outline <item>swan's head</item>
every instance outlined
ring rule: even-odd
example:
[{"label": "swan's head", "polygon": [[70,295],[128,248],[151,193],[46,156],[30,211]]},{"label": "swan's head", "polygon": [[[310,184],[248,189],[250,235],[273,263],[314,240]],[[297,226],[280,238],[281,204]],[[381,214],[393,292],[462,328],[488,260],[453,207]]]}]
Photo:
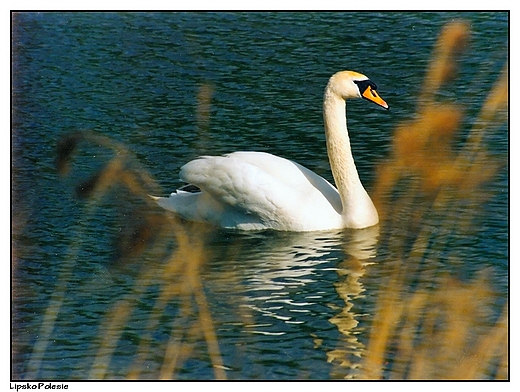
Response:
[{"label": "swan's head", "polygon": [[327,90],[337,95],[343,99],[356,98],[363,98],[375,103],[380,106],[386,109],[389,109],[388,104],[377,94],[377,86],[364,75],[353,71],[342,71],[335,74],[331,77],[327,86]]}]

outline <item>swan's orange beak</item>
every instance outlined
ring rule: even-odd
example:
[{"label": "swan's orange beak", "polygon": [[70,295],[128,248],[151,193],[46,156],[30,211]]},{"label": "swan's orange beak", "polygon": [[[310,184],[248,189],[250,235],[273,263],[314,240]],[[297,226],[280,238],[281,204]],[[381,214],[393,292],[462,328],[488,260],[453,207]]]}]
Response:
[{"label": "swan's orange beak", "polygon": [[362,96],[366,99],[377,104],[378,105],[388,110],[389,108],[388,104],[379,96],[375,89],[374,89],[370,86],[368,86],[363,93]]}]

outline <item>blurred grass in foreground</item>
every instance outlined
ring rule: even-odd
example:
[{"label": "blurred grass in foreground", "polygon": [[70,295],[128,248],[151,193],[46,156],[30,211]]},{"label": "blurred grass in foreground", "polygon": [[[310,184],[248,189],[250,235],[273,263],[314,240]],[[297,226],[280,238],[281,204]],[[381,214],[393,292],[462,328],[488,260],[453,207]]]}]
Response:
[{"label": "blurred grass in foreground", "polygon": [[[362,366],[361,378],[428,379],[477,379],[490,376],[502,379],[508,378],[508,303],[495,325],[483,329],[482,320],[489,320],[491,296],[483,276],[471,283],[464,283],[448,276],[437,276],[435,255],[451,253],[448,233],[456,232],[471,236],[474,214],[490,196],[483,185],[492,179],[503,162],[495,161],[486,150],[483,141],[487,133],[507,120],[508,98],[508,69],[504,69],[488,96],[465,142],[458,146],[454,141],[463,117],[463,109],[450,103],[436,101],[436,93],[456,78],[458,56],[466,46],[470,33],[468,25],[463,22],[454,22],[445,26],[438,40],[434,55],[426,76],[415,119],[401,124],[394,134],[392,156],[379,167],[373,196],[387,233],[404,226],[413,237],[404,240],[390,235],[382,239],[395,257],[388,280],[381,285],[377,309]],[[425,222],[433,216],[443,223],[436,231],[445,234],[437,237]],[[435,282],[436,288],[428,291],[413,284],[419,274],[421,281]],[[407,189],[388,203],[382,202],[386,198],[391,198],[394,191],[403,187]],[[423,265],[423,269],[414,271],[409,267]],[[393,357],[393,364],[386,366],[388,356]],[[409,263],[412,259],[420,262]]]},{"label": "blurred grass in foreground", "polygon": [[[437,91],[455,76],[457,58],[469,37],[469,27],[460,21],[446,26],[440,37],[425,82],[415,120],[399,125],[393,140],[393,155],[379,167],[373,198],[381,217],[381,227],[391,234],[393,228],[405,227],[415,235],[404,242],[391,237],[381,239],[395,257],[387,282],[382,282],[369,340],[356,372],[346,377],[373,379],[383,378],[406,379],[478,379],[489,373],[491,366],[493,378],[508,378],[508,321],[507,304],[496,324],[475,335],[474,329],[481,317],[488,317],[488,290],[484,278],[467,284],[450,277],[438,277],[435,268],[435,251],[445,250],[448,245],[433,237],[424,221],[433,214],[440,216],[446,230],[465,230],[471,226],[472,209],[460,214],[460,206],[468,203],[481,205],[487,196],[481,185],[493,178],[500,163],[493,163],[483,144],[484,135],[497,123],[507,119],[508,73],[506,68],[483,106],[479,117],[464,144],[454,149],[453,141],[463,117],[462,108],[435,100]],[[89,143],[112,151],[113,155],[97,173],[77,187],[77,196],[86,200],[85,216],[93,214],[103,198],[111,194],[130,199],[129,203],[118,200],[119,215],[124,228],[115,242],[118,263],[128,263],[132,260],[157,260],[159,268],[141,266],[134,289],[114,304],[102,322],[95,357],[89,372],[90,379],[111,379],[110,364],[125,328],[147,287],[159,285],[159,292],[140,337],[136,354],[126,376],[131,379],[150,378],[150,374],[142,375],[146,360],[160,352],[162,364],[156,378],[174,379],[188,359],[203,346],[217,379],[226,379],[226,368],[220,354],[218,340],[200,272],[210,258],[205,249],[205,226],[180,222],[170,214],[160,212],[146,195],[158,192],[159,187],[124,146],[94,132],[79,132],[65,137],[59,142],[57,165],[61,174],[67,175],[69,164],[81,143]],[[39,335],[29,362],[25,379],[37,378],[61,308],[84,234],[79,227],[70,247],[58,284],[46,310]],[[153,335],[165,308],[173,301],[178,308],[177,316],[170,321],[171,336],[165,347],[158,347]],[[198,126],[202,132],[208,125],[213,85],[202,85],[199,97]],[[424,290],[412,284],[417,274],[437,282],[436,289]],[[427,268],[419,271],[408,268],[410,259],[422,259]],[[407,192],[396,198],[392,196],[395,190],[406,186]],[[390,356],[393,364],[386,364]]]}]

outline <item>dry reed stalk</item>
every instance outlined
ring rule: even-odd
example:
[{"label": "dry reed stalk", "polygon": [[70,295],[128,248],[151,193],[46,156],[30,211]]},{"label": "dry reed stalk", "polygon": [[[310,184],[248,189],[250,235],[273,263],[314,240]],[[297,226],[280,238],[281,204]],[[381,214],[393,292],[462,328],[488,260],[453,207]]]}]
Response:
[{"label": "dry reed stalk", "polygon": [[394,274],[388,281],[384,292],[384,296],[379,296],[378,305],[375,311],[375,316],[369,337],[364,359],[361,367],[363,371],[361,378],[370,379],[378,379],[383,377],[383,371],[385,359],[385,351],[394,332],[397,323],[403,311],[403,305],[399,299],[399,295],[402,288],[401,279],[399,274]]},{"label": "dry reed stalk", "polygon": [[422,290],[418,290],[414,294],[405,308],[402,319],[402,326],[399,332],[397,332],[397,349],[400,354],[395,358],[392,371],[392,378],[397,379],[404,379],[408,368],[408,363],[411,362],[416,352],[414,345],[414,341],[423,315],[423,309],[426,305],[428,300],[428,294]]},{"label": "dry reed stalk", "polygon": [[[400,289],[385,290],[378,302],[379,306],[364,360],[361,367],[363,378],[373,379],[382,378],[384,370],[385,353],[394,346],[392,366],[386,371],[392,379],[477,379],[483,377],[488,367],[498,361],[501,374],[507,373],[507,350],[501,350],[507,347],[507,307],[493,328],[488,328],[487,332],[476,341],[472,334],[472,330],[486,314],[486,309],[479,308],[488,296],[486,286],[482,280],[466,285],[446,277],[438,290],[428,292],[419,290],[409,295],[403,294],[399,295]],[[396,302],[398,309],[394,311]]]},{"label": "dry reed stalk", "polygon": [[101,328],[103,338],[91,368],[88,378],[91,379],[103,379],[106,377],[111,358],[115,350],[122,331],[126,322],[127,322],[132,310],[130,302],[123,301],[116,305],[111,313],[111,316],[106,319],[105,326]]},{"label": "dry reed stalk", "polygon": [[[485,311],[491,294],[482,280],[465,285],[452,279],[439,277],[435,267],[435,255],[449,250],[448,236],[433,237],[425,220],[434,213],[442,221],[438,231],[445,234],[468,228],[475,212],[458,213],[458,205],[463,201],[474,206],[480,205],[486,196],[480,186],[494,177],[498,166],[489,159],[483,144],[486,131],[496,125],[500,115],[508,106],[508,76],[506,67],[488,96],[463,147],[458,151],[453,151],[452,138],[461,126],[462,109],[449,104],[435,102],[436,91],[456,75],[457,64],[455,60],[465,46],[469,35],[468,25],[461,21],[445,27],[437,43],[434,57],[428,70],[416,119],[403,124],[397,128],[393,145],[393,155],[378,171],[374,201],[381,212],[381,224],[386,226],[388,231],[403,226],[417,233],[408,252],[404,240],[396,241],[391,236],[388,240],[390,252],[399,260],[393,268],[391,283],[382,288],[377,301],[377,308],[365,356],[361,365],[363,378],[381,378],[386,372],[391,378],[428,379],[476,379],[486,376],[488,370],[498,363],[496,377],[507,378],[507,305],[496,325],[484,328],[480,322],[488,317]],[[435,283],[438,287],[431,291],[405,289],[409,278]],[[407,186],[408,191],[388,203],[384,202],[397,188]],[[387,370],[384,359],[392,352],[392,365]],[[415,270],[410,270],[410,260],[414,260]],[[385,204],[393,205],[391,210],[385,210]]]},{"label": "dry reed stalk", "polygon": [[495,124],[498,116],[504,111],[508,109],[509,88],[508,67],[506,64],[499,78],[495,83],[487,98],[484,103],[465,144],[465,147],[458,158],[457,164],[464,164],[460,161],[473,162],[475,155],[479,154],[481,150],[481,144],[485,135],[485,131]]},{"label": "dry reed stalk", "polygon": [[499,360],[499,371],[496,378],[500,378],[505,379],[507,374],[508,364],[507,366],[508,354],[507,350],[508,342],[508,313],[506,305],[499,319],[496,324],[490,331],[490,332],[479,341],[474,348],[470,349],[461,361],[453,367],[451,373],[447,378],[456,379],[475,379],[483,374],[486,370],[486,365],[493,362],[497,357]]},{"label": "dry reed stalk", "polygon": [[[162,287],[146,328],[148,335],[157,327],[161,315],[166,305],[173,299],[181,298],[180,315],[172,323],[172,333],[165,349],[165,357],[159,375],[161,379],[174,378],[174,372],[187,357],[180,352],[191,352],[190,343],[178,341],[192,335],[183,333],[179,334],[174,332],[182,325],[186,327],[189,323],[188,319],[195,309],[191,301],[195,300],[198,324],[194,324],[197,328],[188,329],[197,335],[200,328],[206,342],[211,362],[217,379],[226,379],[225,375],[212,319],[200,279],[200,269],[207,257],[203,244],[199,242],[200,236],[190,242],[190,237],[182,230],[176,230],[176,236],[178,247],[171,257],[162,274]],[[139,344],[138,355],[128,375],[132,378],[138,378],[142,364],[149,352],[148,345],[151,339],[143,339],[144,344]]]},{"label": "dry reed stalk", "polygon": [[[420,105],[428,105],[433,102],[435,93],[440,89],[440,87],[455,77],[456,73],[456,62],[458,56],[465,48],[470,37],[470,31],[469,24],[464,21],[455,21],[445,25],[437,41],[433,56],[427,72],[422,90],[421,97],[419,101]],[[421,106],[418,110],[421,111]]]},{"label": "dry reed stalk", "polygon": [[200,132],[207,130],[210,121],[211,107],[212,100],[215,88],[213,84],[208,83],[204,83],[199,86],[199,90],[197,96],[196,120],[197,126]]},{"label": "dry reed stalk", "polygon": [[[217,379],[225,379],[224,368],[210,311],[204,294],[200,271],[207,257],[204,250],[205,231],[181,225],[175,217],[166,214],[158,215],[149,209],[140,207],[122,215],[131,216],[119,241],[119,262],[125,262],[142,256],[145,252],[161,259],[173,240],[177,247],[167,256],[167,261],[158,270],[143,270],[133,289],[110,313],[101,329],[103,336],[89,375],[94,378],[110,377],[109,364],[125,326],[131,319],[132,309],[148,287],[159,284],[160,292],[147,321],[145,332],[141,337],[135,360],[128,374],[128,378],[139,378],[143,368],[142,364],[151,353],[152,333],[159,325],[161,315],[169,302],[180,299],[180,316],[172,321],[172,334],[166,347],[164,363],[160,371],[160,377],[175,377],[175,371],[192,352],[193,344],[188,341],[202,336],[206,343],[209,356]],[[80,143],[91,143],[114,152],[113,157],[95,174],[78,186],[77,191],[78,196],[90,200],[98,201],[118,186],[123,194],[131,195],[146,205],[150,204],[148,193],[159,188],[152,177],[138,166],[135,159],[125,146],[97,133],[87,131],[72,134],[63,138],[58,145],[57,168],[62,175],[69,173],[70,162]],[[36,345],[30,374],[36,374],[39,366],[38,358],[42,358],[46,349],[45,343],[50,337],[61,303],[56,301],[48,307],[45,322],[46,330],[40,343]],[[188,321],[192,314],[196,314],[195,323],[180,335],[174,331]],[[60,279],[61,285],[56,292],[64,296],[68,279]],[[202,96],[210,100],[212,90],[207,90]],[[209,115],[209,107],[199,113],[203,117]],[[198,232],[197,240],[193,241],[195,229]],[[87,211],[90,216],[94,210],[94,206]],[[71,254],[71,261],[77,252]],[[73,267],[72,262],[67,275]]]},{"label": "dry reed stalk", "polygon": [[[24,378],[28,380],[38,379],[38,374],[53,332],[66,295],[70,277],[72,276],[72,271],[75,266],[77,257],[84,239],[85,233],[85,228],[81,227],[78,232],[74,241],[72,241],[67,255],[63,263],[63,268],[58,277],[58,282],[46,308],[38,335],[31,354]],[[96,206],[97,200],[92,200],[86,207],[86,212],[92,211]]]},{"label": "dry reed stalk", "polygon": [[199,312],[199,321],[202,328],[205,340],[208,347],[208,351],[214,371],[215,378],[221,380],[226,379],[226,372],[225,374],[223,363],[218,344],[218,341],[208,304],[200,281],[200,276],[194,276],[192,281],[195,297]]}]

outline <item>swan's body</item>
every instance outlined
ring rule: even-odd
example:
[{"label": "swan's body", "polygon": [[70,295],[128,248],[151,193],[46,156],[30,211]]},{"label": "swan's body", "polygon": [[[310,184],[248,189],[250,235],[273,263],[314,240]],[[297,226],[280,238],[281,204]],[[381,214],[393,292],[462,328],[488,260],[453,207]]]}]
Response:
[{"label": "swan's body", "polygon": [[177,214],[186,220],[208,222],[222,227],[247,230],[266,229],[293,231],[313,231],[343,228],[364,228],[378,224],[378,214],[359,178],[352,154],[347,128],[345,99],[363,97],[388,109],[388,105],[375,92],[376,86],[364,75],[349,71],[342,71],[332,76],[325,90],[323,108],[327,149],[332,172],[337,188],[321,177],[295,162],[263,152],[236,152],[223,156],[204,156],[189,162],[181,168],[180,179],[196,186],[195,192],[187,191],[185,187],[173,193],[167,198],[154,198],[160,206]]}]

